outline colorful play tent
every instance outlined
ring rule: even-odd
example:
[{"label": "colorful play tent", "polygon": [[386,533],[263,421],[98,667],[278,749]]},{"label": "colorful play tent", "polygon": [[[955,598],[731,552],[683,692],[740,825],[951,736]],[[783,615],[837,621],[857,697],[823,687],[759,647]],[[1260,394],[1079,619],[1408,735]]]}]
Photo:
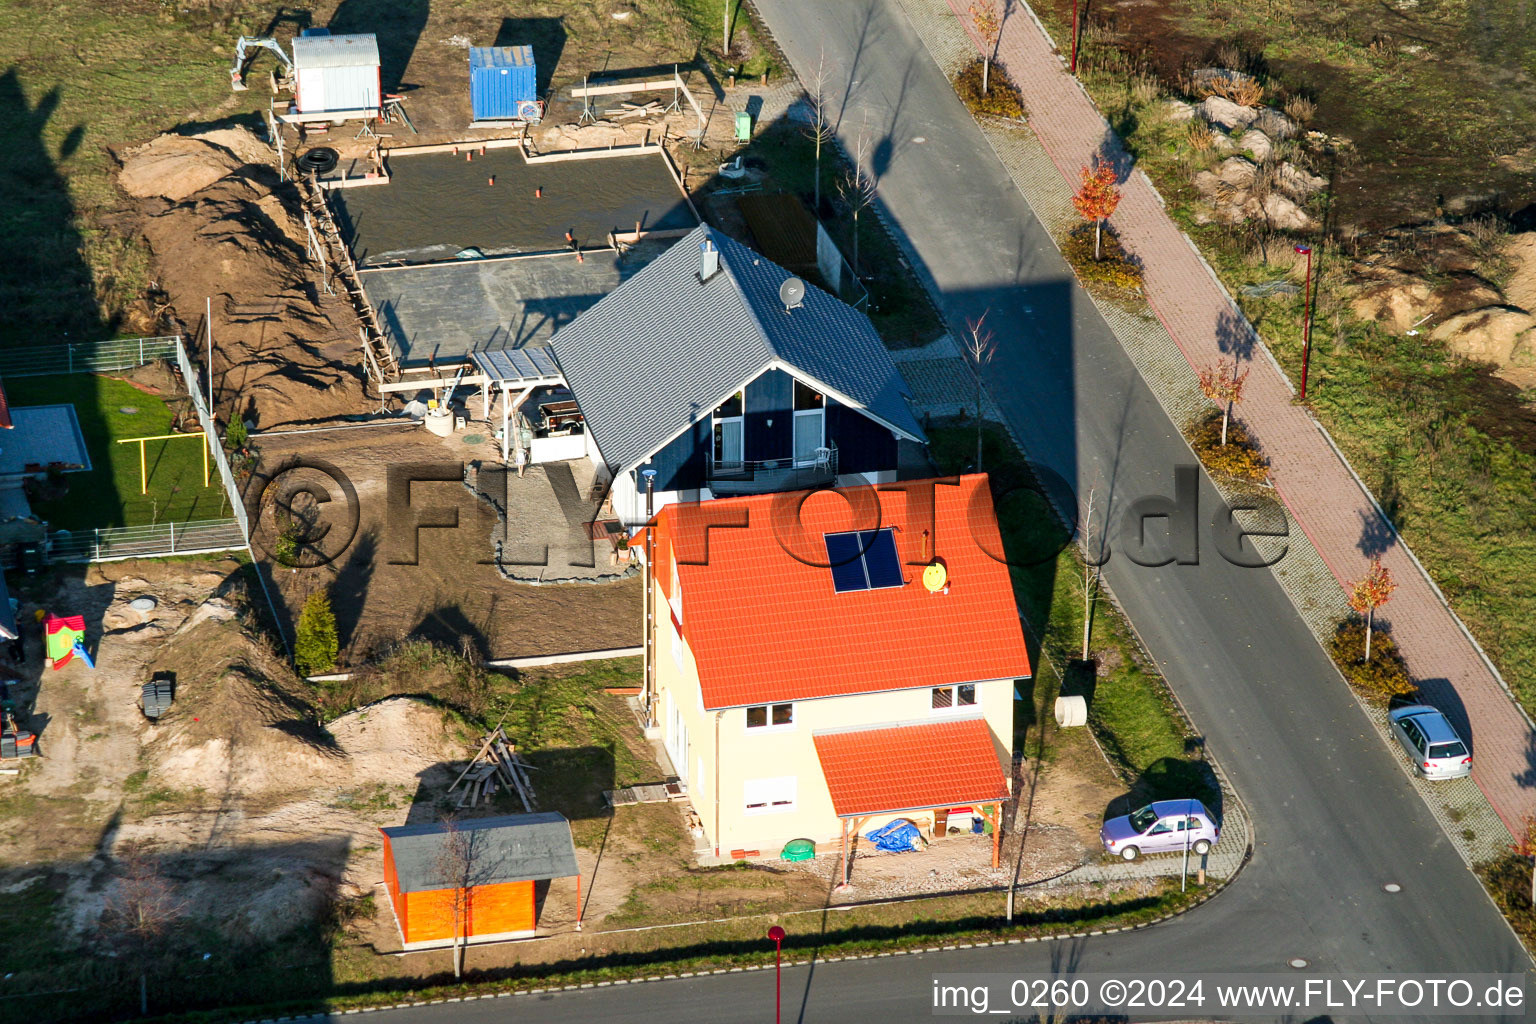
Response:
[{"label": "colorful play tent", "polygon": [[60,668],[76,656],[80,657],[88,667],[94,669],[94,661],[87,652],[85,645],[85,625],[83,617],[78,615],[60,617],[49,613],[44,620],[47,658],[54,669]]}]

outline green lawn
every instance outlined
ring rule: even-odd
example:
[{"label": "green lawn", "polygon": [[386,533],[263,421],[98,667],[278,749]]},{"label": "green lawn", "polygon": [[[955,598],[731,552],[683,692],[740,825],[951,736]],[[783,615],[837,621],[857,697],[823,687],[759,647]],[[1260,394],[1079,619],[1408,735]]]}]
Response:
[{"label": "green lawn", "polygon": [[73,530],[224,518],[232,514],[214,469],[212,486],[203,486],[203,445],[201,433],[177,440],[145,443],[144,465],[148,472],[148,493],[141,494],[139,444],[117,444],[118,439],[171,433],[173,410],[166,402],[121,380],[90,374],[6,379],[5,390],[12,407],[71,403],[75,408],[93,467],[90,472],[64,474],[69,491],[58,499],[33,501],[34,511],[56,528]]}]

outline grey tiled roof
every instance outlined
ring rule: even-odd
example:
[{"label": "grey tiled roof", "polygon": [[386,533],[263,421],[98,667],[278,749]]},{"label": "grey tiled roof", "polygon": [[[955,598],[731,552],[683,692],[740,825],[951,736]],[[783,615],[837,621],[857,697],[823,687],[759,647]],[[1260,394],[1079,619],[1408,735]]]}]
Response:
[{"label": "grey tiled roof", "polygon": [[[604,459],[618,471],[627,470],[652,455],[691,423],[711,412],[725,397],[770,366],[781,365],[847,398],[884,424],[918,441],[925,438],[906,402],[906,387],[867,316],[808,283],[803,304],[787,313],[777,294],[790,273],[735,241],[703,225],[558,332],[552,346]],[[700,245],[707,237],[720,251],[720,271],[700,282]]]},{"label": "grey tiled roof", "polygon": [[439,822],[384,828],[380,831],[389,838],[401,893],[453,888],[465,881],[474,886],[575,876],[578,872],[568,820],[554,811],[489,818],[461,820],[456,827],[463,844],[457,853],[449,852],[449,834]]}]

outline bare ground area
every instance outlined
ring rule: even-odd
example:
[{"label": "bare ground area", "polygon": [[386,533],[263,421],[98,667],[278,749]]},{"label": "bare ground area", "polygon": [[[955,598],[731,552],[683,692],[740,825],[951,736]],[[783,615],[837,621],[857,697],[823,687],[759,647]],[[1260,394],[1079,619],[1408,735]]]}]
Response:
[{"label": "bare ground area", "polygon": [[[110,563],[38,584],[22,615],[37,607],[84,615],[98,666],[93,671],[77,659],[55,672],[42,668],[40,635],[28,630],[28,675],[42,674],[32,692],[23,692],[43,756],[0,784],[0,811],[16,825],[0,832],[0,859],[11,879],[46,865],[63,883],[68,929],[78,936],[93,928],[114,896],[120,864],[128,854],[151,858],[189,904],[197,906],[231,939],[269,939],[320,913],[337,896],[362,890],[371,876],[364,853],[377,849],[377,825],[395,823],[411,800],[446,783],[444,762],[463,755],[440,710],[409,700],[397,700],[342,717],[323,730],[309,712],[303,689],[268,643],[242,623],[243,585],[233,560]],[[176,673],[176,701],[165,717],[153,725],[137,709],[138,686],[157,669]],[[154,610],[139,613],[127,603],[143,595],[156,599]]]},{"label": "bare ground area", "polygon": [[[630,647],[639,643],[640,583],[635,576],[563,585],[507,581],[493,562],[496,507],[476,497],[461,481],[471,462],[486,463],[474,475],[491,494],[506,486],[488,424],[472,422],[467,431],[443,439],[418,426],[395,426],[260,438],[263,474],[274,474],[292,458],[325,462],[350,481],[356,496],[356,529],[343,512],[346,503],[340,490],[316,474],[315,481],[334,490],[337,502],[324,510],[324,522],[335,525],[314,556],[325,564],[295,570],[272,564],[272,576],[289,611],[284,628],[292,637],[292,622],[310,592],[329,585],[343,650],[352,664],[406,637],[419,637],[474,651],[483,659]],[[569,553],[560,545],[570,537],[569,523],[540,520],[509,524],[525,561],[535,560],[546,546],[552,565]],[[397,490],[392,508],[387,476],[389,468],[426,467],[451,479],[419,482]],[[457,521],[457,529],[412,528],[414,522],[431,523],[435,514],[439,523]],[[592,560],[608,560],[606,546],[586,551]],[[270,528],[255,529],[258,544],[272,542]],[[481,437],[478,444],[466,444],[465,437]],[[410,470],[419,479],[429,471]]]}]

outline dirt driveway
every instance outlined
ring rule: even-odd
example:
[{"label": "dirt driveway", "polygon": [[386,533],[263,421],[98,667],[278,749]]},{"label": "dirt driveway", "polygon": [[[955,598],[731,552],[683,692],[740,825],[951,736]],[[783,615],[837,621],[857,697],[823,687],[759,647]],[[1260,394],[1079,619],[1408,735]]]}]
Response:
[{"label": "dirt driveway", "polygon": [[[500,481],[499,458],[487,424],[472,422],[466,431],[442,439],[418,426],[385,426],[258,438],[269,496],[301,483],[328,497],[320,518],[330,532],[300,557],[301,569],[278,565],[270,555],[275,532],[269,526],[253,532],[288,612],[283,626],[289,637],[303,600],[318,587],[330,586],[345,663],[356,664],[380,647],[407,637],[420,637],[474,650],[484,659],[629,647],[640,643],[640,580],[634,576],[583,583],[539,584],[506,580],[493,563],[497,510],[463,483],[466,468],[485,491],[494,494]],[[517,524],[525,536],[569,532],[564,522]],[[417,482],[397,486],[392,509],[387,476],[392,468]],[[292,459],[309,467],[280,474]],[[609,554],[599,547],[591,557],[602,560]]]}]

